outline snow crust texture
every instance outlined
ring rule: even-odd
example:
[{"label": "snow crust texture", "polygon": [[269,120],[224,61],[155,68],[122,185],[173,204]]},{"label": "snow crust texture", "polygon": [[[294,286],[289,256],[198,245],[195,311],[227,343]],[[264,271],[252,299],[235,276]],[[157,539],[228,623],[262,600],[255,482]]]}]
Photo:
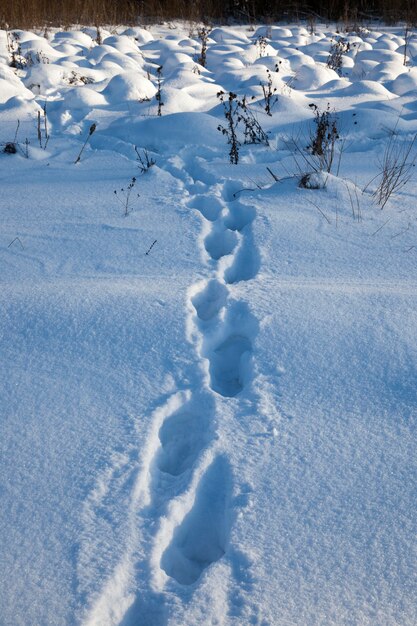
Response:
[{"label": "snow crust texture", "polygon": [[[109,30],[84,28],[58,32],[0,31],[1,314],[0,567],[0,624],[6,626],[200,626],[306,626],[341,625],[410,626],[415,624],[416,455],[415,446],[417,347],[417,229],[413,170],[417,152],[417,34],[380,26],[343,33],[321,26],[311,30],[298,25],[211,28],[204,60],[198,28],[182,24]],[[334,152],[314,150],[320,118],[336,124]],[[382,204],[379,188],[389,157],[402,178]],[[239,161],[233,164],[227,113],[230,102]],[[241,119],[248,114],[258,133],[255,141]]]}]

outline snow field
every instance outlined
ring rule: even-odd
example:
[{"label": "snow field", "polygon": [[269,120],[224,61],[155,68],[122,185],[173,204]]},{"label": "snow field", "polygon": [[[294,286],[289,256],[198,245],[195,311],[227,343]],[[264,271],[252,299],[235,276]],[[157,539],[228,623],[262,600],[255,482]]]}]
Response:
[{"label": "snow field", "polygon": [[[206,68],[199,65],[200,42],[183,24],[104,31],[98,45],[95,28],[48,33],[48,38],[27,31],[0,32],[0,115],[2,142],[17,142],[17,154],[0,153],[2,181],[0,251],[2,265],[1,322],[2,437],[1,442],[1,623],[145,626],[344,624],[412,625],[415,619],[415,540],[416,293],[416,254],[415,179],[401,188],[381,211],[373,199],[380,158],[392,133],[406,144],[417,133],[414,36],[405,59],[402,29],[371,30],[345,36],[350,44],[339,73],[325,65],[336,33],[323,27],[312,34],[301,26],[215,28],[209,33]],[[335,111],[344,147],[339,172],[315,174],[321,189],[301,189],[298,182],[308,166],[302,156],[314,131],[312,104]],[[246,96],[271,145],[246,145],[240,132],[239,165],[229,163],[227,140],[217,129],[226,122],[217,95],[220,90]],[[274,93],[271,117],[264,110],[263,93],[269,69]],[[162,117],[157,117],[157,68],[162,66]],[[146,152],[155,163],[142,174],[136,156]],[[74,162],[88,137],[80,162]]]}]

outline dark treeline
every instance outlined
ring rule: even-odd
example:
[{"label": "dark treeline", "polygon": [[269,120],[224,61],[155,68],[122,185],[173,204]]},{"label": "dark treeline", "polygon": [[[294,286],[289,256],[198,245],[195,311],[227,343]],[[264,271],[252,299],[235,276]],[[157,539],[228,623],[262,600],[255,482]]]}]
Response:
[{"label": "dark treeline", "polygon": [[113,25],[122,24],[137,24],[157,21],[178,19],[211,22],[268,22],[284,20],[336,21],[351,25],[377,20],[392,23],[403,21],[413,24],[417,23],[417,0],[311,0],[307,2],[296,0],[281,1],[277,0],[0,0],[0,19],[2,27],[17,28],[43,27],[48,25],[65,27],[74,24]]}]

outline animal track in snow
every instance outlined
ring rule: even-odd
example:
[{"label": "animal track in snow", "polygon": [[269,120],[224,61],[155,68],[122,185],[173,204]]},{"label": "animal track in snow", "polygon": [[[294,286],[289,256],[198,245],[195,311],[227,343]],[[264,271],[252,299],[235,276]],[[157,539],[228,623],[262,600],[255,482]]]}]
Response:
[{"label": "animal track in snow", "polygon": [[195,500],[192,508],[174,532],[171,542],[162,555],[161,562],[161,567],[169,577],[174,578],[179,584],[188,585],[195,583],[207,567],[221,558],[225,553],[229,536],[230,524],[228,512],[230,497],[231,472],[228,462],[222,457],[218,457],[213,462],[201,479],[197,489]]},{"label": "animal track in snow", "polygon": [[157,457],[157,464],[160,470],[173,476],[178,476],[193,465],[206,442],[207,438],[206,432],[207,428],[207,420],[200,417],[191,412],[181,409],[164,421],[159,431],[159,439],[161,443],[161,449]]},{"label": "animal track in snow", "polygon": [[215,279],[209,281],[203,289],[190,299],[200,320],[207,321],[216,316],[226,303],[228,295],[228,289],[224,284]]}]

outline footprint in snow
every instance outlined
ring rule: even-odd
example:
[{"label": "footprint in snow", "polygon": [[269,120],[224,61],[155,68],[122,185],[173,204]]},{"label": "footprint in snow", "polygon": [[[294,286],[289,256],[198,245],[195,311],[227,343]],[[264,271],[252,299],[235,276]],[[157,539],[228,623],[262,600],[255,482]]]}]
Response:
[{"label": "footprint in snow", "polygon": [[224,284],[215,279],[208,281],[204,289],[191,298],[192,303],[200,320],[204,321],[208,321],[217,315],[221,309],[225,306],[228,295],[228,289]]},{"label": "footprint in snow", "polygon": [[227,460],[223,457],[217,457],[208,469],[199,484],[194,504],[192,508],[175,531],[170,544],[162,555],[161,562],[161,567],[167,575],[183,585],[190,585],[196,582],[207,567],[221,558],[225,553],[229,537],[230,527],[229,511],[231,487],[231,472]]},{"label": "footprint in snow", "polygon": [[162,425],[159,432],[159,437],[161,444],[161,448],[157,458],[157,466],[163,472],[177,477],[193,465],[207,441],[207,420],[192,412],[181,409],[166,419]]}]

